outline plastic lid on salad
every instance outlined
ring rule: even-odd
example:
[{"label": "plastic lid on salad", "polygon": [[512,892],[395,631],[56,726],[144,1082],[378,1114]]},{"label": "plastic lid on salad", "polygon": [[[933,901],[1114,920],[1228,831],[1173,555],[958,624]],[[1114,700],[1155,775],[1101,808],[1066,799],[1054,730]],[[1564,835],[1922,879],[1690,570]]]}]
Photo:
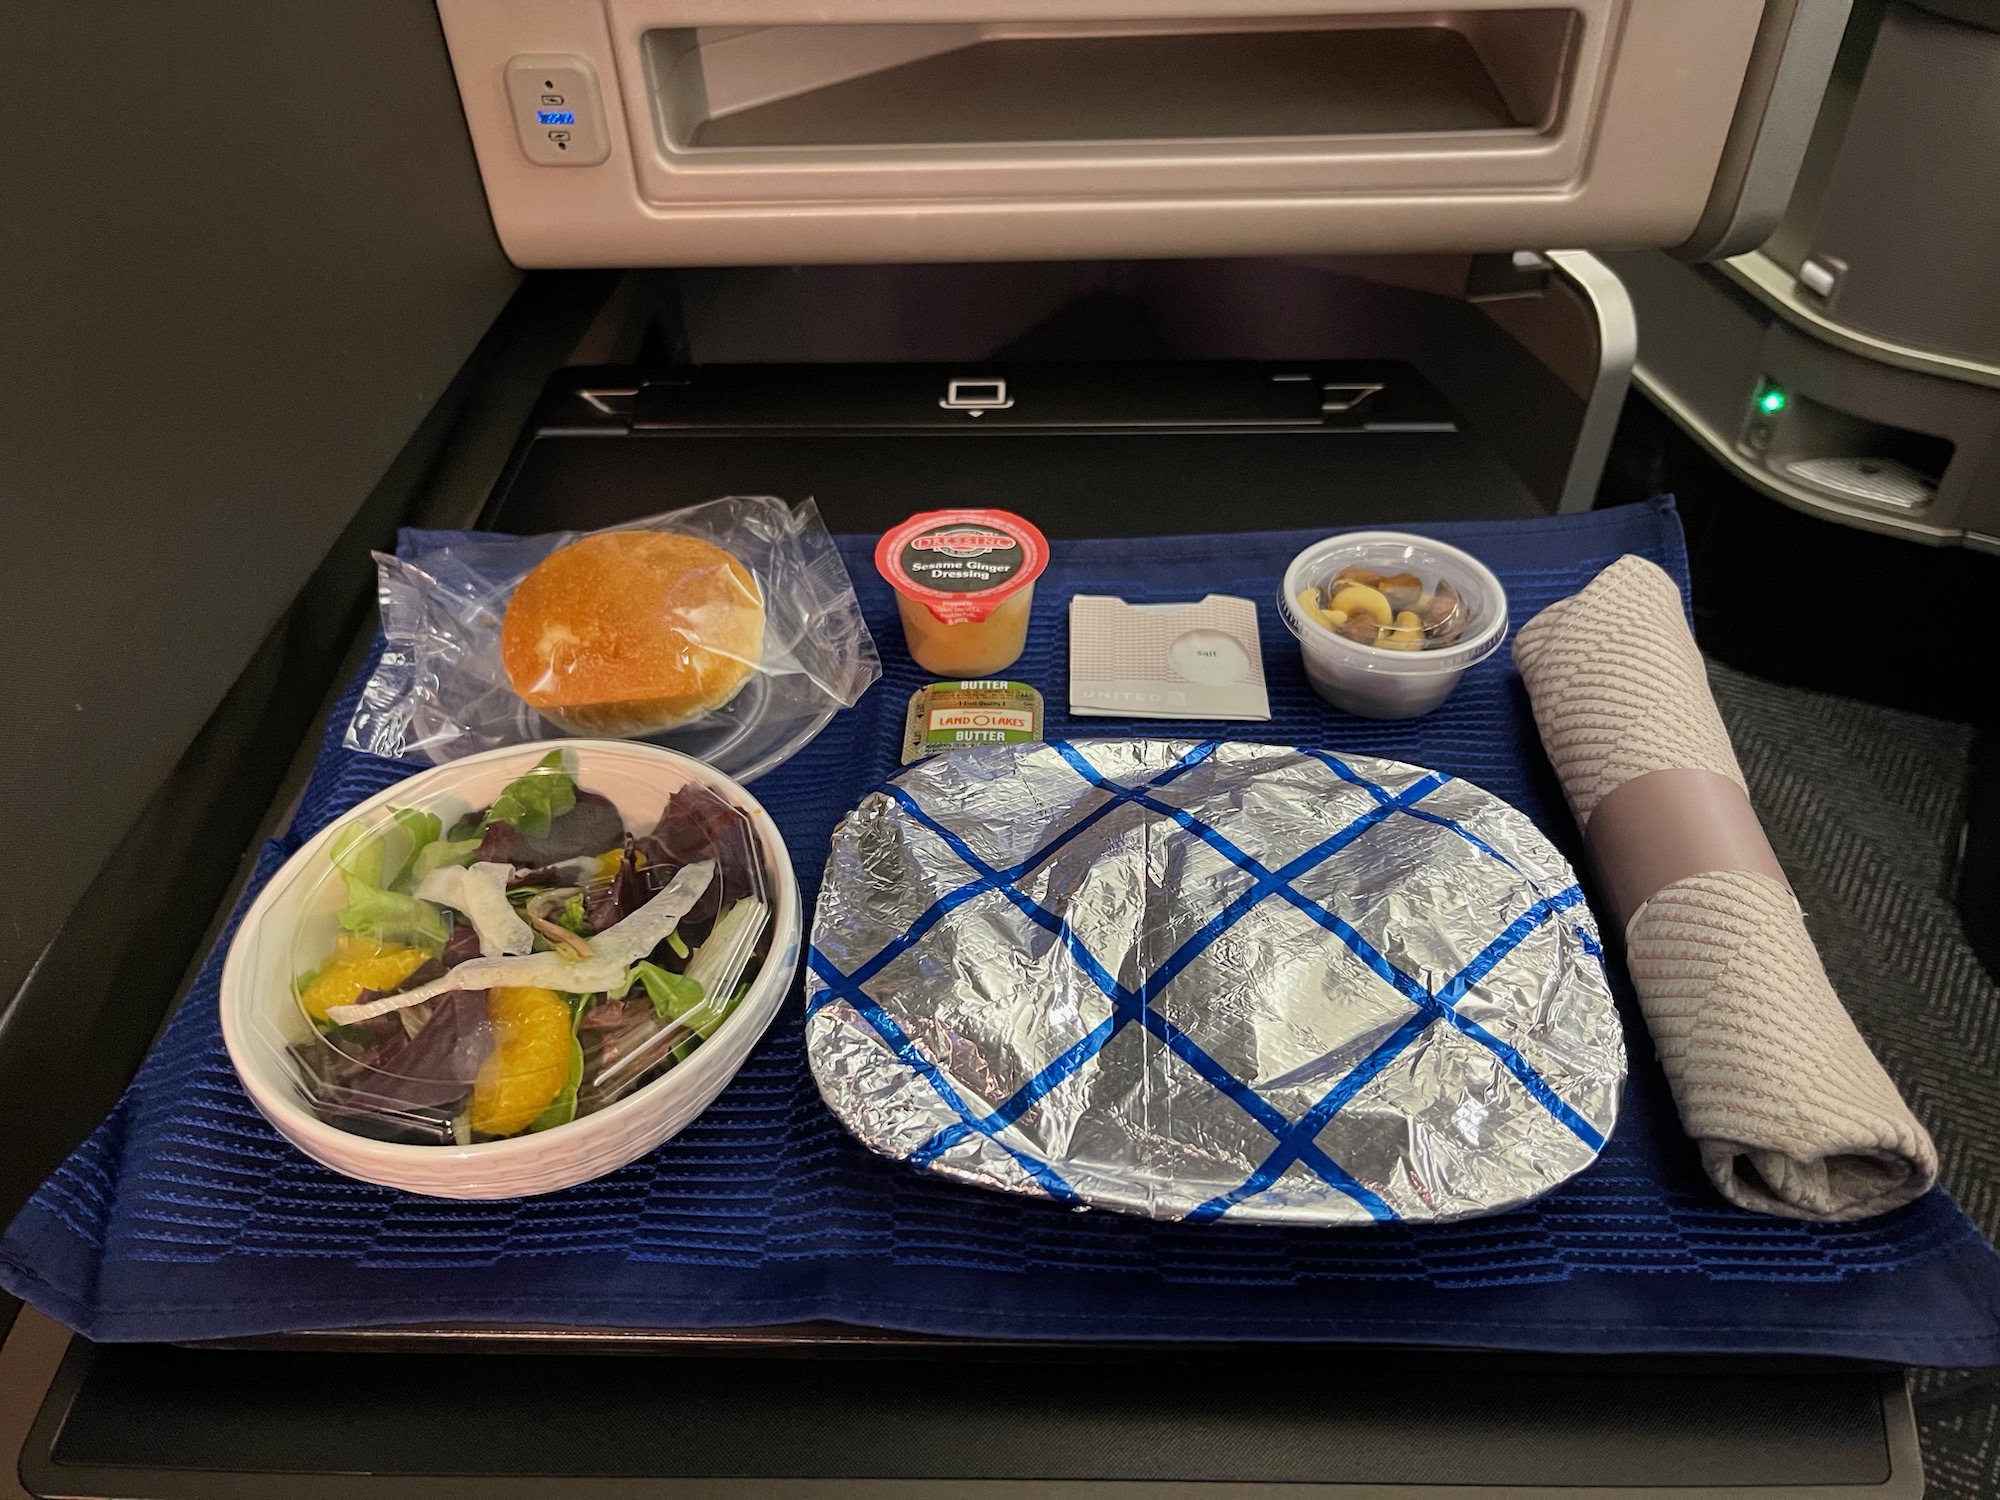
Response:
[{"label": "plastic lid on salad", "polygon": [[442,795],[354,820],[332,839],[320,890],[292,937],[293,998],[306,1025],[292,1028],[291,1071],[308,1105],[324,1121],[360,1135],[407,1144],[464,1145],[556,1128],[606,1107],[670,1071],[726,1024],[766,958],[773,906],[750,817],[704,784],[691,781],[671,793],[655,820],[631,828],[612,801],[580,784],[564,751],[557,749],[481,808]]}]

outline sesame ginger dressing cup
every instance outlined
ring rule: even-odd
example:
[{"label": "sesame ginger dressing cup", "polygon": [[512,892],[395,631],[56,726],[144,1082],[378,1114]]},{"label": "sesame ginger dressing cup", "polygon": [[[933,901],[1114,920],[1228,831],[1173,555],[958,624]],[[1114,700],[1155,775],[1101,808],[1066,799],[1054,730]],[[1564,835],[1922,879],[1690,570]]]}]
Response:
[{"label": "sesame ginger dressing cup", "polygon": [[918,513],[882,537],[874,554],[878,570],[895,590],[908,650],[918,664],[941,678],[986,678],[1010,666],[1023,652],[1036,580],[1048,563],[1049,545],[1041,532],[1025,519],[1004,511],[969,509]]}]

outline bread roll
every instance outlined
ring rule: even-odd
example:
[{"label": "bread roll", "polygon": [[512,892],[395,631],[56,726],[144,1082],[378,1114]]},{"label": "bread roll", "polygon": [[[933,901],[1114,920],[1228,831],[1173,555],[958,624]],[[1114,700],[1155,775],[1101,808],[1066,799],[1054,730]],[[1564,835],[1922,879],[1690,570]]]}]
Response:
[{"label": "bread roll", "polygon": [[572,733],[621,737],[643,735],[687,723],[730,702],[754,673],[762,653],[766,614],[758,586],[748,569],[726,551],[702,539],[670,532],[635,530],[592,535],[552,553],[522,580],[506,610],[501,637],[502,661],[514,690],[543,716]]}]

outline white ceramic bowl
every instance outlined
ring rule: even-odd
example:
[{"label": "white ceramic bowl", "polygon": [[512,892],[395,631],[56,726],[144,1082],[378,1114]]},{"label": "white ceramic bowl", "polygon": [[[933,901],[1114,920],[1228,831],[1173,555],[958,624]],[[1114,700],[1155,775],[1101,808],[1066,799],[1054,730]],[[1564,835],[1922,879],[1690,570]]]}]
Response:
[{"label": "white ceramic bowl", "polygon": [[459,1147],[396,1144],[355,1135],[318,1119],[301,1097],[285,1058],[285,1040],[302,1040],[309,1029],[293,995],[294,934],[328,899],[328,845],[347,824],[391,807],[417,806],[454,813],[483,807],[550,752],[546,743],[491,750],[422,772],[367,800],[312,838],[274,875],[245,915],[225,962],[220,988],[220,1018],[226,1049],[249,1096],[274,1127],[304,1153],[336,1171],[362,1180],[438,1197],[487,1200],[551,1192],[598,1177],[642,1156],[689,1124],[726,1086],[775,1017],[796,973],[802,936],[799,889],[783,839],[763,806],[736,782],[684,755],[641,743],[570,739],[561,746],[574,756],[578,785],[611,799],[630,827],[650,827],[673,790],[697,781],[748,815],[764,862],[772,925],[768,957],[741,1003],[707,1041],[659,1079],[598,1112],[545,1132]]},{"label": "white ceramic bowl", "polygon": [[[1340,533],[1298,553],[1287,569],[1278,599],[1280,616],[1300,642],[1308,682],[1323,699],[1352,714],[1379,719],[1412,718],[1432,710],[1447,697],[1470,666],[1492,654],[1504,642],[1508,623],[1507,594],[1493,573],[1468,552],[1422,536],[1386,531]],[[1306,587],[1323,587],[1337,571],[1346,566],[1366,566],[1387,574],[1414,572],[1430,583],[1448,577],[1466,604],[1471,619],[1460,640],[1448,648],[1403,652],[1351,641],[1299,608],[1298,596]]]}]

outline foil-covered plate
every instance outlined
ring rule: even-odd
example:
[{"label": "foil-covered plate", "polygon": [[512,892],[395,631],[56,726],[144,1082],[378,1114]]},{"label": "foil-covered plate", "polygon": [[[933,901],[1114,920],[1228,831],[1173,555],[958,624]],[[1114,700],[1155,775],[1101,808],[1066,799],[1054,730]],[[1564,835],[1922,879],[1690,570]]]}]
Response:
[{"label": "foil-covered plate", "polygon": [[1592,918],[1570,867],[1521,813],[1475,785],[1395,761],[1244,743],[1126,740],[958,749],[908,768],[836,828],[809,952],[807,1047],[822,1096],[851,1131],[876,1152],[971,1184],[1167,1219],[1336,1223],[1455,1219],[1496,1212],[1546,1193],[1595,1159],[1615,1121],[1626,1056]]}]

